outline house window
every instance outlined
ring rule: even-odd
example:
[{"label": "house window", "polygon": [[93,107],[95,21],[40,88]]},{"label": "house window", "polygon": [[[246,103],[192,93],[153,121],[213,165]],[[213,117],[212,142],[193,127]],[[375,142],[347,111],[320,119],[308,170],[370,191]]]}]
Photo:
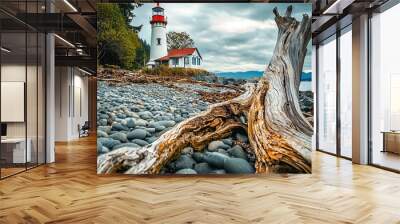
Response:
[{"label": "house window", "polygon": [[179,65],[179,58],[172,58],[172,65]]},{"label": "house window", "polygon": [[188,65],[189,63],[189,58],[187,57],[185,57],[184,60],[185,65]]},{"label": "house window", "polygon": [[193,56],[192,59],[192,65],[196,65],[196,57]]},{"label": "house window", "polygon": [[201,61],[200,63],[200,58],[197,58],[197,64],[200,65]]},{"label": "house window", "polygon": [[161,45],[161,38],[157,38],[157,45]]}]

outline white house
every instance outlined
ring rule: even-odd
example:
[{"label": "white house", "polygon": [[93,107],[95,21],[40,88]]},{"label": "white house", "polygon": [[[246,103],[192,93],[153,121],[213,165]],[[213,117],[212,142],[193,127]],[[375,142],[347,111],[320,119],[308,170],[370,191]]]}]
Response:
[{"label": "white house", "polygon": [[156,59],[155,62],[158,65],[165,64],[169,66],[170,67],[193,68],[200,68],[200,67],[202,63],[202,58],[197,48],[185,48],[181,49],[174,49],[170,50],[166,56]]},{"label": "white house", "polygon": [[167,19],[164,13],[164,9],[158,4],[152,8],[152,16],[150,22],[152,27],[151,34],[151,40],[150,59],[147,65],[150,69],[158,65],[164,64],[170,67],[195,68],[199,68],[202,63],[202,58],[197,48],[173,49],[167,52],[167,32],[166,28],[167,24]]}]

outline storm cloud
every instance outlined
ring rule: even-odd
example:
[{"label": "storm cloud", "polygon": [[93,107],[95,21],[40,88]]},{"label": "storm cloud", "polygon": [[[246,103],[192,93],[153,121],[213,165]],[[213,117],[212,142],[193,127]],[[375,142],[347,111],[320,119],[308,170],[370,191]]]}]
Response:
[{"label": "storm cloud", "polygon": [[[275,23],[272,11],[274,7],[278,7],[279,13],[284,14],[288,4],[279,3],[275,4],[269,3],[234,3],[230,4],[202,3],[165,3],[160,5],[165,8],[165,14],[168,20],[167,30],[180,32],[184,31],[190,34],[193,39],[203,58],[203,67],[208,70],[213,72],[226,71],[251,71],[255,70],[260,71],[264,70],[272,55],[275,46],[278,30]],[[151,9],[155,4],[147,3],[141,7],[134,10],[135,17],[132,25],[144,25],[139,34],[140,37],[150,43],[151,31],[151,26],[149,22],[151,15]],[[304,14],[311,16],[311,4],[297,4],[293,4],[293,15],[297,20],[301,20]],[[309,45],[303,71],[311,71],[311,44]]]}]

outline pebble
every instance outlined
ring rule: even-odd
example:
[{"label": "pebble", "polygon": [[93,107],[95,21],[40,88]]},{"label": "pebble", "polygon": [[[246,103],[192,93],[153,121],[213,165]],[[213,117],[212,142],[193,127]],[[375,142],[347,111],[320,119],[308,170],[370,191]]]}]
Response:
[{"label": "pebble", "polygon": [[127,136],[125,133],[121,132],[116,132],[118,133],[115,133],[109,136],[111,138],[119,141],[124,143],[128,141]]},{"label": "pebble", "polygon": [[248,158],[247,153],[243,150],[241,146],[237,145],[235,145],[235,146],[228,150],[228,154],[233,157],[237,158],[241,158],[247,160]]},{"label": "pebble", "polygon": [[116,145],[121,144],[121,142],[117,140],[115,140],[111,138],[98,138],[97,141],[103,146],[108,147],[106,148],[111,149]]},{"label": "pebble", "polygon": [[197,172],[195,170],[186,168],[187,169],[182,169],[177,171],[176,174],[186,174],[184,175],[190,174],[188,175],[193,174],[197,174]]},{"label": "pebble", "polygon": [[111,126],[98,126],[97,129],[98,130],[102,131],[108,134],[109,134],[111,130]]},{"label": "pebble", "polygon": [[123,144],[116,145],[111,149],[114,150],[125,147],[132,148],[137,148],[141,147],[137,144],[133,143],[121,143]]},{"label": "pebble", "polygon": [[240,133],[236,133],[236,136],[235,136],[237,140],[241,142],[246,143],[248,142],[248,137]]},{"label": "pebble", "polygon": [[99,130],[97,130],[97,137],[101,138],[102,137],[108,137],[108,134],[106,132]]},{"label": "pebble", "polygon": [[127,120],[127,124],[126,124],[128,128],[135,128],[136,125],[134,119],[130,118]]},{"label": "pebble", "polygon": [[144,146],[150,144],[146,141],[141,139],[135,139],[131,141],[131,142],[136,144],[140,146]]},{"label": "pebble", "polygon": [[148,132],[146,130],[142,129],[136,129],[132,131],[127,134],[127,138],[130,139],[145,139],[148,134]]},{"label": "pebble", "polygon": [[218,148],[227,149],[231,148],[222,141],[216,140],[218,141],[213,141],[209,143],[208,148],[209,151],[214,152],[212,151],[217,151]]},{"label": "pebble", "polygon": [[126,130],[124,131],[129,130],[128,128],[119,123],[116,123],[112,124],[112,130],[119,131]]},{"label": "pebble", "polygon": [[198,174],[207,174],[211,172],[212,170],[212,168],[208,165],[210,164],[203,162],[205,163],[199,163],[195,164],[194,169]]},{"label": "pebble", "polygon": [[191,147],[185,147],[182,151],[181,153],[184,154],[193,154],[194,153],[194,149]]},{"label": "pebble", "polygon": [[194,152],[192,156],[192,157],[195,161],[199,163],[204,161],[204,154],[199,152]]},{"label": "pebble", "polygon": [[253,167],[245,160],[240,158],[227,158],[225,161],[223,169],[228,173],[237,174],[239,174],[254,173],[255,171]]},{"label": "pebble", "polygon": [[213,170],[209,173],[212,174],[226,174],[226,171],[223,169],[216,169],[218,170]]},{"label": "pebble", "polygon": [[186,155],[181,155],[175,162],[175,168],[179,170],[182,169],[188,168],[192,169],[196,163],[190,156]]},{"label": "pebble", "polygon": [[229,157],[223,154],[216,152],[206,152],[203,157],[203,161],[206,162],[212,166],[216,168],[224,168],[224,164],[225,160],[229,158]]},{"label": "pebble", "polygon": [[230,138],[225,138],[227,139],[222,139],[222,142],[227,145],[232,146],[233,142],[234,141]]}]

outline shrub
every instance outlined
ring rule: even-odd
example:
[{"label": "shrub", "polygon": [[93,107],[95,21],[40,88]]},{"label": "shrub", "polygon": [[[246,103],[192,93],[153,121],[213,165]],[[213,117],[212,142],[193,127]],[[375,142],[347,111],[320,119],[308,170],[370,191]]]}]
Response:
[{"label": "shrub", "polygon": [[190,77],[207,75],[211,75],[213,74],[203,69],[185,68],[169,68],[169,67],[165,65],[161,65],[154,68],[144,68],[141,72],[147,75],[167,76],[179,76]]}]

